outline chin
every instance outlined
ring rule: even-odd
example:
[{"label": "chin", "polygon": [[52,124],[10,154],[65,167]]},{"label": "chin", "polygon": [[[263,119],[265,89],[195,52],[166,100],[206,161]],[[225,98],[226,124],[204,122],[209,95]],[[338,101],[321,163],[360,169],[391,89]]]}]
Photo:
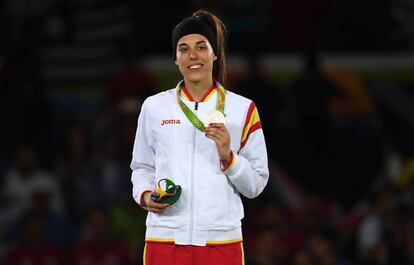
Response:
[{"label": "chin", "polygon": [[192,74],[188,74],[186,79],[193,83],[197,83],[200,82],[206,78],[206,76],[202,74],[196,73],[190,73]]},{"label": "chin", "polygon": [[203,79],[199,78],[196,78],[189,76],[188,75],[185,79],[192,83],[198,83]]}]

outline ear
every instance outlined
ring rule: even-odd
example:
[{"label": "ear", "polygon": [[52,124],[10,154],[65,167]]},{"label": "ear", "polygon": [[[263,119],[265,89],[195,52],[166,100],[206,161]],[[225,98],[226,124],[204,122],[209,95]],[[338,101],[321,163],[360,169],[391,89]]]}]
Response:
[{"label": "ear", "polygon": [[174,61],[175,65],[179,66],[178,65],[177,60]]},{"label": "ear", "polygon": [[217,56],[214,56],[213,59],[213,61],[216,61],[218,59]]}]

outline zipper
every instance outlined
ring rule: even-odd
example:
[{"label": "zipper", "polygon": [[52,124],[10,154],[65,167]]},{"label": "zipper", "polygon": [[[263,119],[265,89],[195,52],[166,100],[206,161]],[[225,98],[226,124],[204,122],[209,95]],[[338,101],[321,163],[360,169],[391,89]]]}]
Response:
[{"label": "zipper", "polygon": [[[190,190],[191,192],[190,209],[189,232],[189,243],[192,244],[193,231],[194,221],[194,204],[195,196],[194,181],[195,175],[194,177],[195,171],[195,166],[196,136],[197,130],[193,125],[193,146],[191,158],[191,172],[190,176],[191,180],[190,182],[191,187]],[[198,109],[198,102],[195,102],[195,111],[199,110]]]}]

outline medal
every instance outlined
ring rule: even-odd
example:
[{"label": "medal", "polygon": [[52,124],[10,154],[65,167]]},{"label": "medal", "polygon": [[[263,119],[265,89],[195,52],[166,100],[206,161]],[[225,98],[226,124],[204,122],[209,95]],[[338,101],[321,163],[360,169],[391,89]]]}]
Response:
[{"label": "medal", "polygon": [[217,110],[211,110],[207,112],[203,120],[203,123],[205,127],[208,127],[210,123],[221,123],[225,124],[225,117],[223,113]]}]

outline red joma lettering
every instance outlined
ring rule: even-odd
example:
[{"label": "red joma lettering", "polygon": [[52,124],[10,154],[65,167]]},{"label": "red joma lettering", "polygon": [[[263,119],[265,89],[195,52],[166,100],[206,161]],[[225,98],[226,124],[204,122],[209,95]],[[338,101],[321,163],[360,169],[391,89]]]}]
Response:
[{"label": "red joma lettering", "polygon": [[168,120],[162,120],[161,123],[162,127],[163,125],[176,124],[181,124],[181,121],[178,119],[170,119]]}]

